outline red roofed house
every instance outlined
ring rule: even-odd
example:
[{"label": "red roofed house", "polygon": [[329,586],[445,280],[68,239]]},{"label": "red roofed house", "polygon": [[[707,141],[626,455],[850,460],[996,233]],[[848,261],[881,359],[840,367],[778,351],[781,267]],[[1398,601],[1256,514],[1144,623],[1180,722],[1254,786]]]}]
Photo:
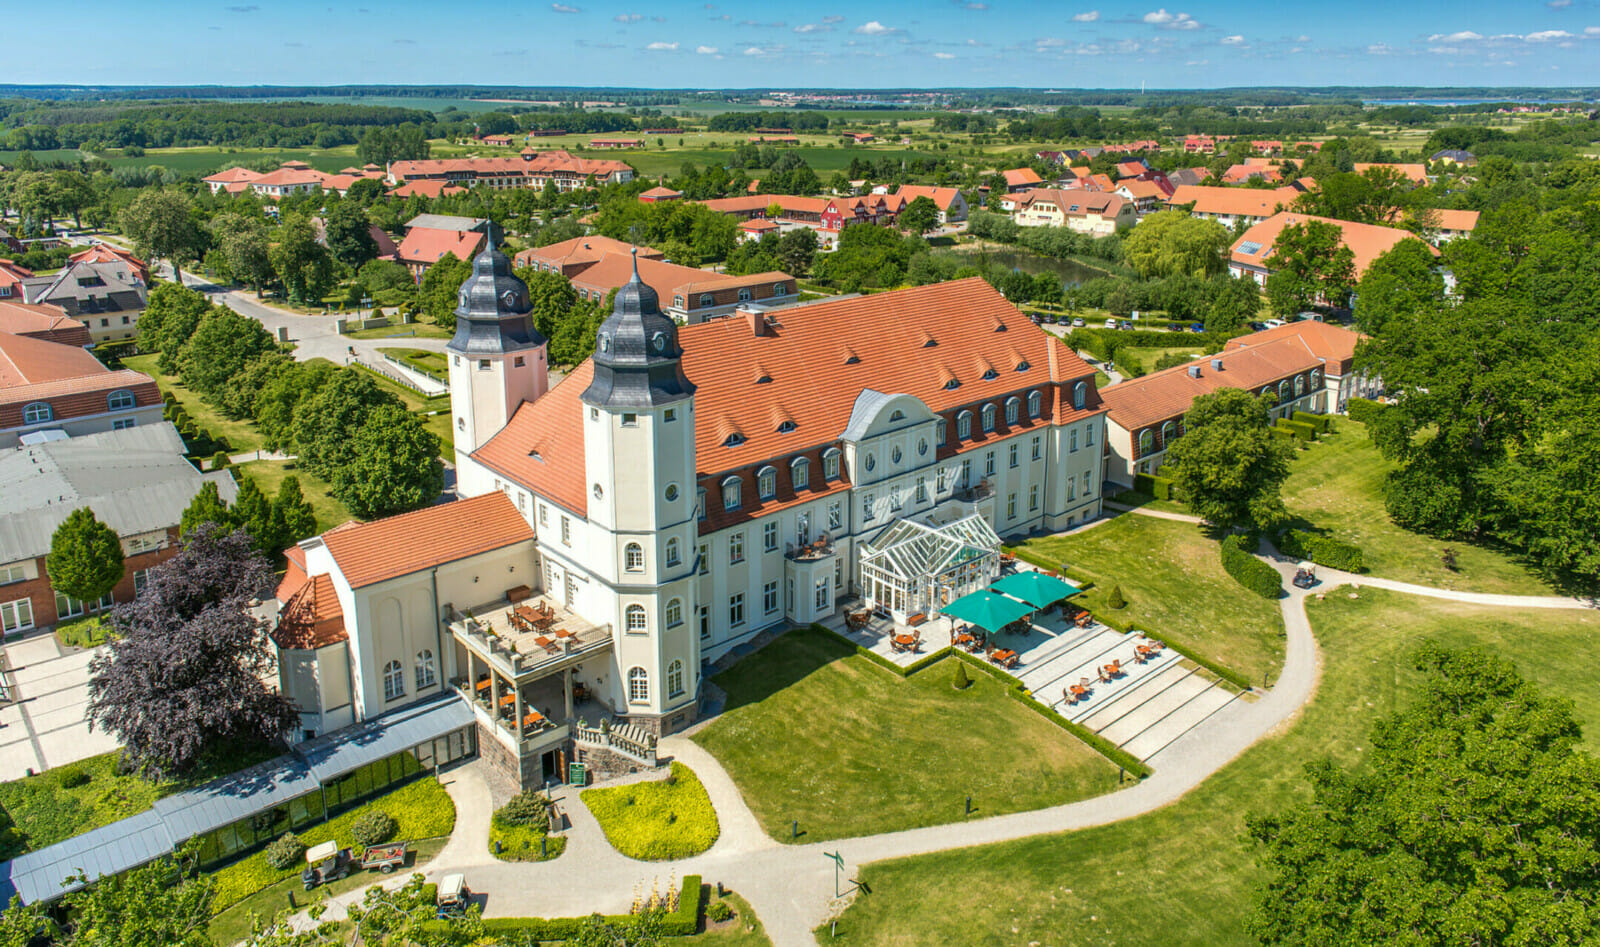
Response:
[{"label": "red roofed house", "polygon": [[584,188],[592,178],[597,184],[626,182],[634,178],[634,169],[621,160],[578,158],[563,150],[538,151],[527,147],[518,156],[477,158],[407,160],[393,162],[388,170],[389,184],[401,186],[413,183],[434,182],[465,187],[480,185],[496,189],[523,188],[543,189],[552,180],[562,192]]},{"label": "red roofed house", "polygon": [[1275,241],[1285,227],[1315,221],[1333,225],[1339,228],[1343,245],[1351,249],[1354,259],[1355,275],[1358,280],[1376,258],[1404,240],[1417,238],[1408,231],[1376,225],[1357,223],[1290,212],[1281,212],[1251,227],[1235,241],[1230,250],[1229,270],[1236,276],[1249,276],[1263,285],[1274,270],[1270,262]]},{"label": "red roofed house", "polygon": [[1020,168],[1001,172],[1008,191],[1013,193],[1030,189],[1042,183],[1042,178],[1030,168]]},{"label": "red roofed house", "polygon": [[130,251],[106,242],[95,242],[86,248],[74,253],[68,258],[69,262],[111,263],[118,260],[126,264],[142,283],[148,286],[149,282],[148,264]]},{"label": "red roofed house", "polygon": [[938,218],[940,225],[967,220],[968,206],[958,188],[915,185],[901,185],[894,194],[908,205],[918,197],[926,196],[933,200],[938,210]]},{"label": "red roofed house", "polygon": [[233,167],[208,176],[202,179],[210,188],[212,195],[224,190],[232,193],[240,193],[248,188],[249,183],[265,176],[261,173],[244,167]]},{"label": "red roofed house", "polygon": [[419,285],[428,268],[448,253],[463,261],[471,260],[483,247],[487,220],[445,215],[423,214],[406,223],[407,233],[395,251],[394,258],[405,266]]},{"label": "red roofed house", "polygon": [[1194,216],[1216,220],[1231,229],[1240,220],[1252,225],[1268,219],[1282,207],[1292,206],[1301,192],[1292,186],[1273,189],[1239,188],[1199,185],[1179,185],[1167,200],[1167,205],[1175,210],[1191,204],[1190,213]]},{"label": "red roofed house", "polygon": [[8,259],[0,259],[0,300],[11,299],[21,300],[24,294],[23,281],[31,279],[35,276],[32,271],[18,265]]},{"label": "red roofed house", "polygon": [[39,311],[49,307],[21,306],[0,303],[0,449],[13,447],[33,434],[45,437],[76,436],[160,422],[164,405],[155,383],[148,375],[130,370],[110,370],[82,347],[82,336],[55,316]]},{"label": "red roofed house", "polygon": [[1477,225],[1480,216],[1479,211],[1440,209],[1432,211],[1436,219],[1436,235],[1434,240],[1436,244],[1470,235]]},{"label": "red roofed house", "polygon": [[1021,226],[1045,226],[1066,227],[1077,232],[1098,236],[1107,236],[1138,222],[1135,204],[1114,193],[1104,193],[1075,189],[1037,189],[1012,196],[1014,221]]},{"label": "red roofed house", "polygon": [[640,202],[651,203],[678,200],[683,197],[683,193],[663,186],[658,186],[642,192],[639,196]]}]

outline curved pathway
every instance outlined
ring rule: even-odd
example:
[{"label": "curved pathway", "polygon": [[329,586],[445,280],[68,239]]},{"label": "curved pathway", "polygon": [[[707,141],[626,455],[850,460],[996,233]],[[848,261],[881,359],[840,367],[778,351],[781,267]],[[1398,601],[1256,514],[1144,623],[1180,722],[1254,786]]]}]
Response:
[{"label": "curved pathway", "polygon": [[[557,794],[572,822],[567,852],[546,864],[497,862],[485,847],[490,794],[480,780],[443,778],[458,807],[458,835],[466,836],[459,847],[453,842],[421,870],[433,880],[445,872],[469,869],[468,885],[483,897],[486,916],[561,916],[626,912],[634,893],[693,873],[734,888],[749,901],[777,947],[815,944],[812,930],[826,922],[835,882],[833,863],[824,853],[843,855],[847,880],[865,863],[1081,829],[1133,818],[1175,802],[1257,742],[1291,723],[1315,693],[1321,670],[1320,654],[1304,606],[1305,598],[1348,583],[1479,604],[1552,608],[1595,608],[1597,603],[1574,598],[1503,596],[1441,590],[1326,570],[1316,590],[1300,590],[1288,584],[1297,564],[1263,542],[1264,558],[1285,578],[1286,593],[1279,601],[1287,637],[1284,664],[1274,686],[1254,701],[1235,701],[1227,710],[1203,722],[1154,756],[1155,774],[1127,789],[1065,805],[947,825],[801,845],[784,845],[766,836],[733,782],[714,758],[682,734],[662,740],[662,749],[697,772],[717,810],[722,829],[718,842],[702,855],[669,864],[631,861],[613,850],[575,792]],[[360,896],[354,892],[335,899],[328,919],[342,916],[342,905]],[[1136,511],[1161,518],[1182,519],[1184,514]]]}]

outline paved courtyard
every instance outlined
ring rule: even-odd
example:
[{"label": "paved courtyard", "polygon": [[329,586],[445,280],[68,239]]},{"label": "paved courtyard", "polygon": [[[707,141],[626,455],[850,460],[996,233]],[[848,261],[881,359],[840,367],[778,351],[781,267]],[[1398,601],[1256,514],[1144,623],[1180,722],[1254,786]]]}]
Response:
[{"label": "paved courtyard", "polygon": [[84,713],[88,702],[88,665],[95,651],[69,649],[64,653],[52,634],[44,633],[13,640],[5,644],[7,700],[0,704],[0,781],[25,777],[30,769],[37,772],[117,749],[117,740],[103,731],[90,732]]}]

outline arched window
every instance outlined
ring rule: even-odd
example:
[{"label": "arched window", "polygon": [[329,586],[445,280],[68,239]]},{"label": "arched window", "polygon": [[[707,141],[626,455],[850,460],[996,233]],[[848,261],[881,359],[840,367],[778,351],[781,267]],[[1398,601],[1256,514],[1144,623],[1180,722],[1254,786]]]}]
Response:
[{"label": "arched window", "polygon": [[782,282],[774,283],[773,290],[773,296],[785,296],[788,292],[787,284]]},{"label": "arched window", "polygon": [[665,623],[668,628],[677,627],[683,623],[683,611],[681,599],[673,598],[668,601],[664,611]]},{"label": "arched window", "polygon": [[735,447],[743,444],[747,438],[741,433],[735,432],[729,434],[724,441],[724,445],[730,447]]},{"label": "arched window", "polygon": [[765,466],[757,473],[758,491],[759,497],[763,500],[772,499],[776,492],[776,470],[770,466]]},{"label": "arched window", "polygon": [[415,671],[416,687],[419,691],[432,686],[436,680],[435,661],[433,653],[430,649],[424,649],[417,654]]},{"label": "arched window", "polygon": [[647,631],[647,613],[643,606],[636,604],[632,604],[625,609],[625,622],[626,630],[631,633],[642,633]]},{"label": "arched window", "polygon": [[684,296],[673,296],[674,301],[673,304],[675,308],[681,309],[684,308]]},{"label": "arched window", "polygon": [[823,454],[824,480],[831,480],[839,477],[841,452],[836,448],[829,448]]},{"label": "arched window", "polygon": [[684,691],[683,661],[674,659],[668,667],[667,677],[669,697],[674,698],[682,696]]},{"label": "arched window", "polygon": [[739,299],[741,302],[750,301],[752,297],[752,291],[748,288],[741,288],[739,291]]},{"label": "arched window", "polygon": [[722,502],[725,510],[735,510],[741,506],[741,480],[736,476],[728,476],[722,483]]},{"label": "arched window", "polygon": [[1144,429],[1139,436],[1139,450],[1141,456],[1152,452],[1154,448],[1154,433],[1149,429]]},{"label": "arched window", "polygon": [[1305,376],[1297,375],[1294,381],[1295,396],[1298,398],[1305,394]]},{"label": "arched window", "polygon": [[648,702],[649,698],[648,672],[642,667],[635,667],[629,669],[628,676],[629,702]]},{"label": "arched window", "polygon": [[981,377],[985,380],[993,380],[998,377],[997,371],[992,368],[988,368]]},{"label": "arched window", "polygon": [[383,669],[383,679],[385,700],[392,700],[404,695],[404,681],[402,664],[397,660],[390,660]]},{"label": "arched window", "polygon": [[890,423],[902,420],[904,420],[905,416],[904,412],[899,410],[894,410],[889,419]]},{"label": "arched window", "polygon": [[714,298],[713,294],[707,293],[703,293],[699,298],[699,305],[703,307],[714,306]]},{"label": "arched window", "polygon": [[971,437],[972,419],[972,413],[968,410],[962,410],[957,417],[957,437],[959,441]]},{"label": "arched window", "polygon": [[947,442],[948,430],[948,425],[947,420],[941,417],[936,423],[935,437],[936,443],[943,445]]},{"label": "arched window", "polygon": [[29,403],[24,409],[23,418],[25,424],[30,424],[46,422],[52,420],[53,414],[51,406],[44,402]]},{"label": "arched window", "polygon": [[1074,385],[1073,389],[1072,398],[1073,408],[1080,410],[1086,408],[1087,388],[1087,383],[1080,381]]},{"label": "arched window", "polygon": [[644,568],[644,553],[641,545],[637,543],[628,543],[625,548],[625,569],[629,572],[642,572]]},{"label": "arched window", "polygon": [[1291,400],[1291,389],[1289,381],[1286,379],[1279,383],[1278,390],[1278,398],[1280,405],[1285,403]]},{"label": "arched window", "polygon": [[1263,388],[1261,394],[1264,396],[1270,397],[1274,396],[1274,389],[1270,385]]},{"label": "arched window", "polygon": [[135,405],[135,396],[128,390],[117,390],[110,393],[107,398],[108,410],[114,411],[132,409]]},{"label": "arched window", "polygon": [[1016,366],[1016,371],[1021,372],[1025,372],[1029,370],[1031,366],[1026,360],[1021,360]]},{"label": "arched window", "polygon": [[1041,413],[1042,398],[1039,391],[1032,391],[1027,395],[1028,414],[1030,418],[1038,418]]},{"label": "arched window", "polygon": [[796,428],[796,424],[791,420],[784,420],[778,425],[777,429],[778,433],[788,433],[793,432]]},{"label": "arched window", "polygon": [[791,481],[793,488],[797,490],[807,488],[809,481],[809,459],[801,457],[791,462]]},{"label": "arched window", "polygon": [[1163,423],[1161,430],[1161,442],[1164,448],[1170,445],[1171,441],[1177,436],[1177,425],[1172,421],[1168,421]]},{"label": "arched window", "polygon": [[985,432],[991,432],[995,429],[996,419],[996,407],[991,403],[983,406],[982,411],[982,430]]},{"label": "arched window", "polygon": [[1005,404],[1005,410],[1006,424],[1011,425],[1018,423],[1021,403],[1019,398],[1013,396],[1008,398]]},{"label": "arched window", "polygon": [[670,538],[666,545],[666,562],[669,567],[679,565],[681,557],[680,550],[680,545],[677,538]]},{"label": "arched window", "polygon": [[1323,381],[1322,374],[1320,369],[1313,369],[1310,378],[1310,388],[1314,391],[1322,387]]}]

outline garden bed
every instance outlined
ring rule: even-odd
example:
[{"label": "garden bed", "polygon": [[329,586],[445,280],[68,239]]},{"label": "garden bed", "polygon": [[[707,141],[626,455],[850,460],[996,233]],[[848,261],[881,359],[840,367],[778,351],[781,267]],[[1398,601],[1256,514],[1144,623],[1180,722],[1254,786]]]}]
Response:
[{"label": "garden bed", "polygon": [[608,840],[617,851],[630,858],[647,861],[671,860],[689,857],[707,851],[721,834],[717,817],[708,795],[695,773],[682,763],[673,762],[668,777],[660,781],[632,783],[615,787],[584,790],[582,799],[600,824]]}]

